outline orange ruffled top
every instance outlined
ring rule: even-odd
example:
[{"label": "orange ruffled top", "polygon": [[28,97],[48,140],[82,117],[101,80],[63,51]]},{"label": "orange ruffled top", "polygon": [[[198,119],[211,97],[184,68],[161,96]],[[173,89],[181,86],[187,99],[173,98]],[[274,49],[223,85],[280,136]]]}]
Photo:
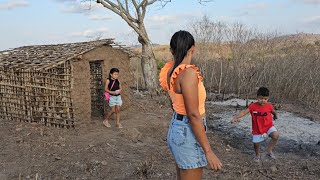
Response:
[{"label": "orange ruffled top", "polygon": [[182,94],[175,93],[173,90],[174,81],[178,76],[181,71],[187,68],[192,68],[197,71],[197,75],[199,80],[198,87],[199,110],[201,116],[202,115],[205,114],[205,105],[206,93],[205,88],[202,81],[202,77],[200,76],[200,72],[198,72],[198,68],[194,65],[180,64],[180,65],[176,67],[171,76],[170,81],[170,88],[168,87],[167,78],[168,73],[173,64],[173,61],[169,61],[171,62],[166,63],[160,72],[159,79],[161,87],[166,91],[168,91],[168,93],[172,101],[172,103],[174,111],[178,113],[178,114],[187,115],[184,100]]}]

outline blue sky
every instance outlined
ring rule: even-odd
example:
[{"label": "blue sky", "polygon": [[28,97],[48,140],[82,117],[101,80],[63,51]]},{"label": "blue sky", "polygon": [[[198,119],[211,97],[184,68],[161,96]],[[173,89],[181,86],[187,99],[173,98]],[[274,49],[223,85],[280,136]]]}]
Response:
[{"label": "blue sky", "polygon": [[[88,3],[83,3],[82,0],[48,0],[44,1],[36,0],[0,0],[0,18],[1,22],[0,35],[0,50],[18,47],[26,45],[47,44],[52,44],[92,40],[99,36],[106,38],[116,38],[116,41],[124,44],[131,45],[137,44],[136,36],[127,24],[115,14],[92,1],[92,5],[89,10]],[[320,0],[217,0],[201,5],[195,0],[172,0],[172,2],[167,4],[164,8],[160,8],[159,3],[149,7],[145,22],[152,43],[168,44],[171,36],[176,31],[182,29],[186,29],[189,23],[201,18],[204,15],[209,16],[212,20],[230,22],[240,22],[249,26],[254,27],[262,31],[266,30],[271,31],[276,30],[286,34],[301,32],[310,33],[320,33]]]}]

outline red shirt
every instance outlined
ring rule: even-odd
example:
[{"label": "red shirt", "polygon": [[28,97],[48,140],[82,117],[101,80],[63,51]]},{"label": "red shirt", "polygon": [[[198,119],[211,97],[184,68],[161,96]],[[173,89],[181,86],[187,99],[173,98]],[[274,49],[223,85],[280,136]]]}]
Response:
[{"label": "red shirt", "polygon": [[261,105],[257,102],[255,103],[253,103],[248,107],[250,111],[252,119],[252,134],[255,135],[263,134],[267,132],[273,125],[274,127],[273,121],[273,117],[271,111],[272,113],[273,108],[272,104],[266,103],[268,104]]}]

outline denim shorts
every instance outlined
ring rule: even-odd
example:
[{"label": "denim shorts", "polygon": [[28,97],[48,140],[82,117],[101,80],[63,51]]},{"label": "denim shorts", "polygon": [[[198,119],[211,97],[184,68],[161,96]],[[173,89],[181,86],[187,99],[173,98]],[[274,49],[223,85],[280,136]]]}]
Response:
[{"label": "denim shorts", "polygon": [[121,95],[115,96],[110,95],[109,106],[112,107],[116,105],[121,106],[122,104],[122,102]]},{"label": "denim shorts", "polygon": [[264,141],[269,135],[270,137],[270,134],[278,130],[273,126],[267,131],[268,132],[264,134],[254,135],[252,137],[252,142],[254,143],[258,143]]},{"label": "denim shorts", "polygon": [[[208,163],[204,152],[201,146],[197,140],[191,128],[188,117],[185,116],[180,120],[177,119],[177,113],[173,113],[172,120],[171,120],[167,138],[168,146],[176,162],[177,166],[181,169],[193,169],[206,166]],[[205,131],[207,128],[206,123],[206,119],[204,117],[202,121],[205,127]]]}]

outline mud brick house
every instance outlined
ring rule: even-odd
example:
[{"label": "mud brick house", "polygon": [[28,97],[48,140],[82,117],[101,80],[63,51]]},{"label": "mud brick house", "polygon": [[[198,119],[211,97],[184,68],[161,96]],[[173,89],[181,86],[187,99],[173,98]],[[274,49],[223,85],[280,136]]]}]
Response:
[{"label": "mud brick house", "polygon": [[82,121],[87,121],[94,117],[103,115],[105,108],[105,104],[103,96],[104,90],[104,84],[109,73],[110,68],[115,67],[119,68],[121,74],[120,79],[124,90],[122,94],[125,101],[128,94],[131,77],[129,65],[130,57],[134,55],[131,51],[123,46],[116,44],[112,38],[88,42],[48,45],[26,46],[4,51],[0,51],[0,119],[5,120],[18,120],[28,122],[34,122],[48,126],[67,127],[71,127]]}]

